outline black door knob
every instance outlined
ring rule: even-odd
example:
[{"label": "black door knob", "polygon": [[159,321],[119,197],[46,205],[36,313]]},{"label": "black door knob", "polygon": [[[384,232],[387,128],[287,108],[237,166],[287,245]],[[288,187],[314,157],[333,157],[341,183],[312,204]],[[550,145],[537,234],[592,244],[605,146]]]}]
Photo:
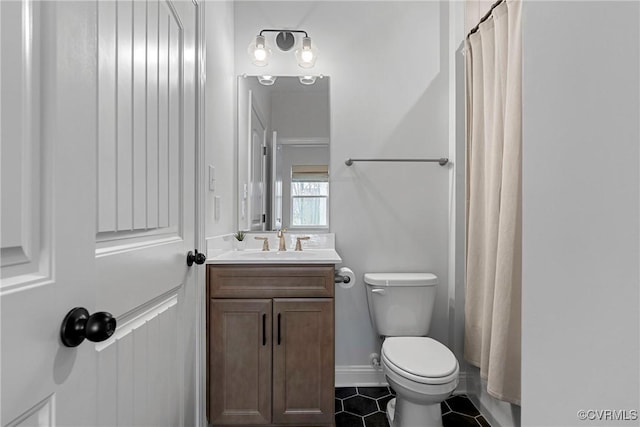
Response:
[{"label": "black door knob", "polygon": [[76,347],[86,339],[93,342],[100,342],[105,340],[112,336],[116,329],[116,320],[109,312],[97,312],[92,315],[84,308],[80,307],[76,307],[69,312],[63,320],[60,332],[61,342],[68,347]]},{"label": "black door knob", "polygon": [[197,249],[196,248],[193,252],[189,251],[187,255],[187,264],[188,266],[192,266],[194,262],[199,265],[203,264],[206,260],[206,255],[202,253],[199,253]]}]

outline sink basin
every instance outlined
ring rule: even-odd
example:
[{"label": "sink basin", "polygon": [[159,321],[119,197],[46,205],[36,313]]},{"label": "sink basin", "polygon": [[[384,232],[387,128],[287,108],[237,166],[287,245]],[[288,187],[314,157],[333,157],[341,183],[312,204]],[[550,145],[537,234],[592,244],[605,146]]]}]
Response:
[{"label": "sink basin", "polygon": [[275,252],[263,251],[256,252],[254,251],[242,252],[238,252],[237,257],[243,257],[261,259],[302,259],[313,258],[318,256],[318,254],[309,250],[305,251],[299,251],[295,252],[287,251],[279,251]]},{"label": "sink basin", "polygon": [[302,251],[271,251],[267,252],[258,250],[240,251],[231,251],[225,252],[217,256],[207,259],[207,263],[212,264],[279,264],[283,264],[298,263],[303,264],[307,263],[312,264],[337,264],[343,261],[334,249],[309,249]]}]

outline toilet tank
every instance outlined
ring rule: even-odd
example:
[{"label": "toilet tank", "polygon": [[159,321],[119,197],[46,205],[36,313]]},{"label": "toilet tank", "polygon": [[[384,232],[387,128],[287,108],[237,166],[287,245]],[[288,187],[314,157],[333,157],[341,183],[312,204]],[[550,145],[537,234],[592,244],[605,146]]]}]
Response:
[{"label": "toilet tank", "polygon": [[371,321],[378,334],[382,336],[427,336],[432,317],[438,280],[434,274],[428,273],[368,273],[364,275],[367,292],[367,299]]}]

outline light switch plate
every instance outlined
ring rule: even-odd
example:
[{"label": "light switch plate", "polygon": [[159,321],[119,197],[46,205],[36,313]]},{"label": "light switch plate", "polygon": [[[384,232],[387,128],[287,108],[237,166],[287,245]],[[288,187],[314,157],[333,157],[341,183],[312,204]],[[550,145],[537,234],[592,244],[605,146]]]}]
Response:
[{"label": "light switch plate", "polygon": [[215,196],[214,199],[214,220],[217,221],[220,219],[221,207],[221,197],[219,196]]}]

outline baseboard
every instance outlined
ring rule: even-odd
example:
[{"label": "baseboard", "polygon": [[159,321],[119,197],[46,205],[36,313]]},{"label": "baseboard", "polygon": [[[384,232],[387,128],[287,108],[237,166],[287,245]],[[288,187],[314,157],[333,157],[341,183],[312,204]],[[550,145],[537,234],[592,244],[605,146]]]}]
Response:
[{"label": "baseboard", "polygon": [[361,386],[386,386],[387,384],[385,377],[381,368],[375,368],[369,365],[344,365],[335,367],[335,383],[336,387]]},{"label": "baseboard", "polygon": [[[388,385],[381,368],[375,368],[369,365],[344,365],[335,367],[335,387],[371,386],[371,387]],[[453,394],[468,394],[469,390],[466,372],[459,372],[459,382],[458,386]]]},{"label": "baseboard", "polygon": [[465,394],[465,395],[469,394],[469,390],[467,378],[467,373],[465,372],[459,372],[459,382],[454,394]]}]

